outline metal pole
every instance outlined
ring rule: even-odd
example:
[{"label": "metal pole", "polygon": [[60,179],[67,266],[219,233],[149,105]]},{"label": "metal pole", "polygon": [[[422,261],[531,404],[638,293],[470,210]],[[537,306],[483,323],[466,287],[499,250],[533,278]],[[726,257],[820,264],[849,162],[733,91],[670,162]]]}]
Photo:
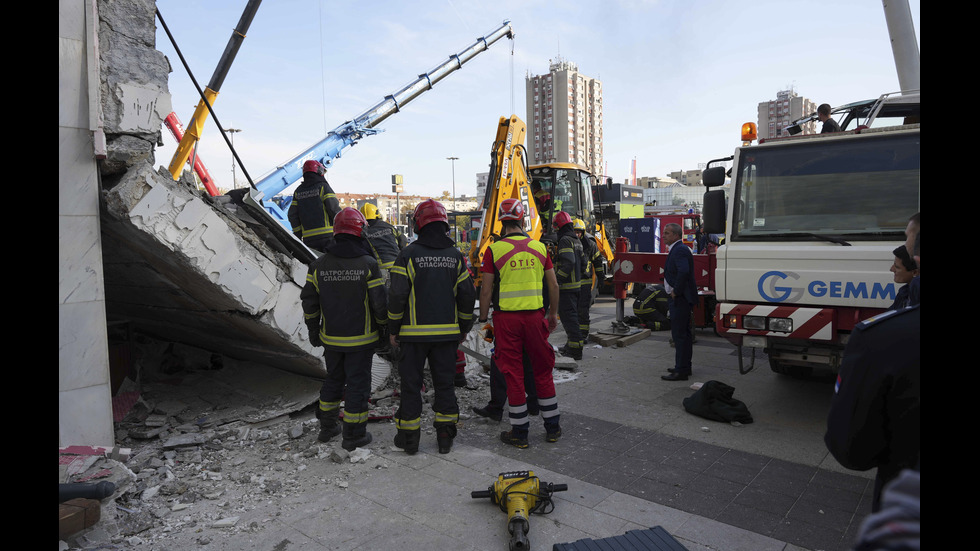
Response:
[{"label": "metal pole", "polygon": [[[231,143],[232,147],[234,140],[233,138],[234,134],[243,131],[240,129],[232,128],[228,128],[224,130],[230,135]],[[233,189],[237,188],[237,184],[235,166],[235,162],[232,158],[232,170],[233,174],[232,187]]]},{"label": "metal pole", "polygon": [[[452,182],[453,204],[453,211],[456,212],[456,205],[455,182],[455,172],[454,170],[455,160],[458,160],[458,157],[452,156],[447,158],[447,160],[451,160],[452,166]],[[454,240],[458,241],[458,232],[456,224],[454,222],[453,228],[453,232]]]}]

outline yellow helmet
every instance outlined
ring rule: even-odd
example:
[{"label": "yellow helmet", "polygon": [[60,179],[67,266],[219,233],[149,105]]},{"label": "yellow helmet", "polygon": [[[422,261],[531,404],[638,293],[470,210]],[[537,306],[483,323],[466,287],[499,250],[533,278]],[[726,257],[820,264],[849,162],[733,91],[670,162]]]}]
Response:
[{"label": "yellow helmet", "polygon": [[583,231],[583,233],[586,229],[586,225],[584,221],[580,219],[577,218],[573,220],[573,230],[576,231]]},{"label": "yellow helmet", "polygon": [[378,208],[373,204],[369,203],[365,203],[360,210],[363,215],[364,215],[365,219],[370,220],[378,218]]}]

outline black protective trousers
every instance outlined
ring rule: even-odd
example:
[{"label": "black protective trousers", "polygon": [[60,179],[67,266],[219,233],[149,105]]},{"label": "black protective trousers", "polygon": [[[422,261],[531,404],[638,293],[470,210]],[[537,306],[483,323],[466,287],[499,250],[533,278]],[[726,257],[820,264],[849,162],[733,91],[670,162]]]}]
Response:
[{"label": "black protective trousers", "polygon": [[583,340],[581,336],[578,313],[579,303],[579,290],[561,290],[559,294],[559,303],[558,314],[563,328],[566,334],[568,347],[581,349],[583,346]]},{"label": "black protective trousers", "polygon": [[370,395],[371,373],[374,349],[370,348],[365,350],[348,352],[325,349],[324,355],[327,371],[327,375],[321,387],[320,396],[320,407],[323,412],[339,409],[339,401],[344,400],[344,416],[346,422],[361,423],[367,421],[368,399]]},{"label": "black protective trousers", "polygon": [[459,343],[454,341],[422,342],[401,341],[400,345],[404,356],[399,362],[400,388],[400,406],[396,415],[396,426],[406,430],[418,430],[423,406],[421,392],[423,384],[424,370],[427,359],[435,393],[433,408],[435,415],[435,423],[455,423],[458,419],[459,409],[455,394],[456,351]]}]

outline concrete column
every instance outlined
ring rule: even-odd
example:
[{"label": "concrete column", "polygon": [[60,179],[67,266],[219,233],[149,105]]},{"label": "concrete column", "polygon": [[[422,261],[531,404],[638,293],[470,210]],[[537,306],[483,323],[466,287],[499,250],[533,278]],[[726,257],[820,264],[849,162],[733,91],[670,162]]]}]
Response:
[{"label": "concrete column", "polygon": [[99,109],[100,97],[91,97],[90,89],[98,90],[99,75],[93,66],[91,45],[98,22],[92,20],[95,2],[88,0],[59,0],[59,212],[59,446],[78,444],[112,446],[114,440],[109,373],[103,271],[98,200],[99,193],[98,170],[95,155],[96,145],[93,111]]}]

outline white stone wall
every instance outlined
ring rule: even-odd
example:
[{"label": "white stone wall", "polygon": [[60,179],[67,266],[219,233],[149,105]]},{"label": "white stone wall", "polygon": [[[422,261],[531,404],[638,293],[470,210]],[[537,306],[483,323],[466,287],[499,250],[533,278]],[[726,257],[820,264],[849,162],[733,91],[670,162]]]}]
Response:
[{"label": "white stone wall", "polygon": [[59,242],[59,446],[79,444],[114,446],[106,332],[105,302],[98,202],[99,191],[91,112],[98,109],[99,97],[89,98],[90,79],[98,80],[98,74],[91,74],[88,59],[89,38],[86,32],[86,0],[59,0]]}]

